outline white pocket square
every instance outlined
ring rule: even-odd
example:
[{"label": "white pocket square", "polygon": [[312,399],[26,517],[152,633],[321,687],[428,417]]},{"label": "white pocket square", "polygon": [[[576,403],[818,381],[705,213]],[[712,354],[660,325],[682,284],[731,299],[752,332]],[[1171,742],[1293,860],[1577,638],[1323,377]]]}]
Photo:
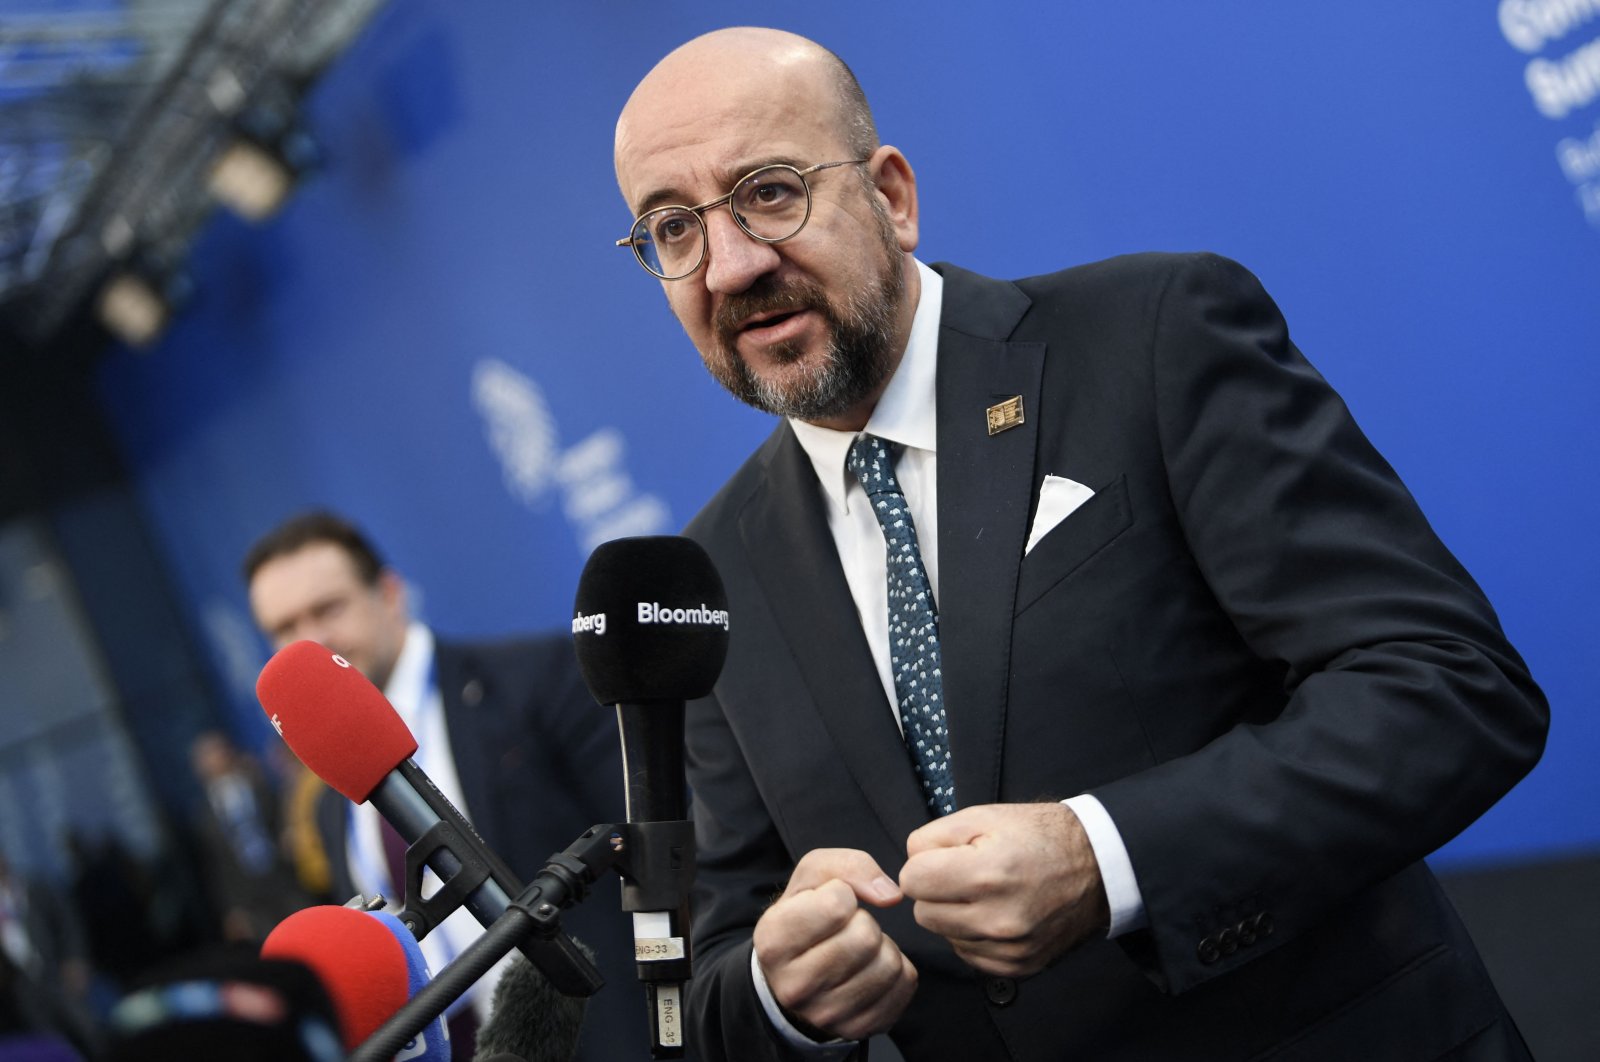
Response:
[{"label": "white pocket square", "polygon": [[1046,475],[1041,486],[1038,506],[1025,548],[1025,554],[1031,551],[1042,538],[1085,502],[1094,496],[1094,491],[1073,480],[1052,475]]}]

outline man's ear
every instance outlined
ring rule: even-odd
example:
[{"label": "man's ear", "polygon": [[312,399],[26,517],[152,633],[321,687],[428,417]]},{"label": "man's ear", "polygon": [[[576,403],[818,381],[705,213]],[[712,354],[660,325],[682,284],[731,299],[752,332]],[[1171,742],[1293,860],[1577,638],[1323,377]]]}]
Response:
[{"label": "man's ear", "polygon": [[883,198],[901,250],[910,254],[917,247],[919,236],[919,217],[915,174],[905,156],[895,146],[883,145],[874,152],[869,161],[870,172],[878,192]]},{"label": "man's ear", "polygon": [[406,585],[397,571],[385,567],[378,575],[377,588],[381,600],[386,610],[392,613],[398,612],[401,616],[406,616],[408,607]]}]

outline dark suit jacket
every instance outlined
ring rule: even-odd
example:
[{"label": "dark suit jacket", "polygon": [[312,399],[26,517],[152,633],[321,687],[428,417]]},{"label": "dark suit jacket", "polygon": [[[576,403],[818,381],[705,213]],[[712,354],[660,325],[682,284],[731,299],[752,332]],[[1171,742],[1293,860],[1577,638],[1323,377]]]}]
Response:
[{"label": "dark suit jacket", "polygon": [[262,850],[253,857],[261,862],[253,863],[239,850],[241,826],[224,821],[204,791],[195,809],[194,826],[203,876],[218,926],[223,926],[231,913],[245,921],[252,939],[260,940],[281,920],[312,901],[281,854],[277,842],[281,831],[279,798],[267,780],[253,765],[237,770],[238,781],[248,788]]},{"label": "dark suit jacket", "polygon": [[[1433,535],[1416,504],[1332,391],[1292,345],[1277,309],[1248,272],[1218,257],[1141,255],[1006,284],[946,266],[937,381],[941,646],[956,792],[962,806],[1096,794],[1121,830],[1147,907],[1149,929],[1084,945],[1041,974],[1018,982],[978,976],[900,906],[880,919],[921,974],[915,1000],[892,1034],[908,1059],[1433,1059],[1463,1043],[1516,1035],[1491,1026],[1503,1012],[1468,939],[1420,858],[1469,824],[1532,766],[1542,749],[1548,709],[1475,583]],[[865,849],[893,876],[926,812],[836,557],[809,460],[782,424],[690,525],[726,580],[733,622],[729,660],[712,697],[690,706],[687,745],[699,850],[691,1024],[708,1059],[778,1058],[748,976],[751,928],[802,853],[824,845]],[[1044,475],[1071,477],[1097,493],[1024,556],[1024,545]],[[1021,394],[1025,424],[989,437],[985,408]]]},{"label": "dark suit jacket", "polygon": [[[620,745],[613,711],[597,705],[584,686],[569,638],[553,636],[474,644],[436,642],[437,675],[451,747],[470,819],[486,842],[525,883],[594,823],[624,821]],[[565,928],[592,949],[607,985],[587,1003],[578,1057],[582,1062],[604,1062],[649,1057],[643,990],[636,980],[630,917],[622,912],[617,876],[609,875],[597,882],[585,901],[562,916]],[[345,857],[348,803],[331,790],[319,805],[318,821],[330,858],[333,895],[340,900],[355,893]]]}]

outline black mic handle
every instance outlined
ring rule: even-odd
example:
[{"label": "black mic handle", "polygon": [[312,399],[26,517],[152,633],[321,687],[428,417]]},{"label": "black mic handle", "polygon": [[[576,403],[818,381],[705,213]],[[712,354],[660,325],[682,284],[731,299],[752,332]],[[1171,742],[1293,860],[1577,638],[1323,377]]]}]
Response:
[{"label": "black mic handle", "polygon": [[618,861],[618,869],[622,876],[622,910],[630,912],[653,911],[675,911],[688,903],[696,871],[694,826],[690,820],[630,822],[625,829],[629,845]]},{"label": "black mic handle", "polygon": [[[398,917],[419,940],[462,905],[486,928],[499,920],[513,903],[544,895],[556,901],[552,913],[581,900],[589,883],[610,863],[600,859],[598,869],[575,872],[560,865],[564,859],[584,848],[601,848],[593,836],[600,828],[592,828],[563,854],[558,854],[524,891],[518,879],[414,763],[407,759],[376,788],[368,799],[403,838],[416,837],[407,849],[404,894]],[[564,995],[586,998],[604,983],[592,964],[558,928],[550,928],[540,914],[540,933],[524,938],[518,950]],[[429,866],[444,881],[428,900],[421,899],[422,866]]]},{"label": "black mic handle", "polygon": [[[401,908],[396,915],[419,941],[464,904],[476,915],[502,908],[492,900],[500,886],[489,878],[489,869],[451,824],[440,820],[408,846],[405,854],[406,882],[399,883]],[[443,881],[441,887],[425,900],[421,895],[422,870],[424,866],[432,867]]]},{"label": "black mic handle", "polygon": [[522,943],[535,927],[535,921],[525,910],[512,906],[498,919],[370,1036],[350,1054],[346,1062],[387,1062],[456,999],[462,995],[512,949]]},{"label": "black mic handle", "polygon": [[693,822],[679,821],[629,823],[626,827],[631,847],[617,869],[623,872],[622,908],[634,914],[636,972],[645,989],[652,1059],[683,1058],[684,1043],[682,1017],[683,987],[692,975],[692,956],[688,932],[688,902],[695,871]]},{"label": "black mic handle", "polygon": [[688,933],[688,901],[695,870],[693,827],[688,820],[684,749],[685,702],[660,700],[617,704],[631,849],[618,866],[624,873],[623,910],[633,912],[637,975],[645,987],[651,1057],[657,1059],[681,1058],[685,1049],[682,1017],[683,985],[691,977],[692,958]]},{"label": "black mic handle", "polygon": [[682,1059],[685,1052],[685,1040],[683,1022],[683,982],[646,981],[642,984],[645,990],[651,1059]]},{"label": "black mic handle", "polygon": [[616,709],[622,748],[627,815],[629,823],[688,819],[684,750],[684,701],[676,700],[616,704]]},{"label": "black mic handle", "polygon": [[[604,985],[598,970],[561,929],[560,911],[582,900],[592,876],[586,863],[575,865],[558,854],[476,939],[352,1053],[346,1062],[386,1062],[515,947],[520,949],[558,991],[570,996],[590,996]],[[611,829],[594,826],[567,851],[599,849],[596,836],[607,838],[604,843],[609,848]]]},{"label": "black mic handle", "polygon": [[[413,917],[403,919],[419,940],[463,903],[481,924],[489,925],[504,911],[511,898],[522,890],[522,883],[482,839],[471,825],[412,760],[407,759],[385,778],[369,795],[369,802],[407,843],[407,882],[395,884],[404,894],[398,898]],[[421,865],[429,865],[442,880],[455,886],[432,896],[426,904],[421,901]]]}]

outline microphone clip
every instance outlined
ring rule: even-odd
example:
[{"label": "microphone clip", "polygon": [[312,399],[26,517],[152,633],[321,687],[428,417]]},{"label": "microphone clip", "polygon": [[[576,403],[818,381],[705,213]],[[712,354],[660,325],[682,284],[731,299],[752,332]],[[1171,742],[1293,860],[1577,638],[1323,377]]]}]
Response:
[{"label": "microphone clip", "polygon": [[[532,939],[522,950],[564,995],[588,996],[599,986],[588,979],[592,966],[572,949],[560,925],[561,911],[585,899],[591,885],[608,870],[615,870],[622,879],[622,909],[629,912],[677,912],[684,923],[695,871],[694,823],[685,819],[659,821],[595,824],[562,852],[553,855],[532,882],[511,903],[532,921]],[[655,948],[642,947],[636,956],[640,977],[646,981],[688,979],[691,965],[683,937],[663,938]]]},{"label": "microphone clip", "polygon": [[695,873],[694,826],[690,820],[661,820],[628,823],[614,827],[625,839],[616,863],[617,870],[624,879],[622,889],[622,909],[629,912],[674,910],[688,901]]},{"label": "microphone clip", "polygon": [[[492,876],[492,869],[452,822],[441,820],[431,826],[407,848],[405,856],[405,878],[400,910],[395,914],[417,939],[422,939],[462,905],[466,898]],[[448,853],[460,865],[429,898],[424,899],[421,894],[423,868],[440,850]]]}]

